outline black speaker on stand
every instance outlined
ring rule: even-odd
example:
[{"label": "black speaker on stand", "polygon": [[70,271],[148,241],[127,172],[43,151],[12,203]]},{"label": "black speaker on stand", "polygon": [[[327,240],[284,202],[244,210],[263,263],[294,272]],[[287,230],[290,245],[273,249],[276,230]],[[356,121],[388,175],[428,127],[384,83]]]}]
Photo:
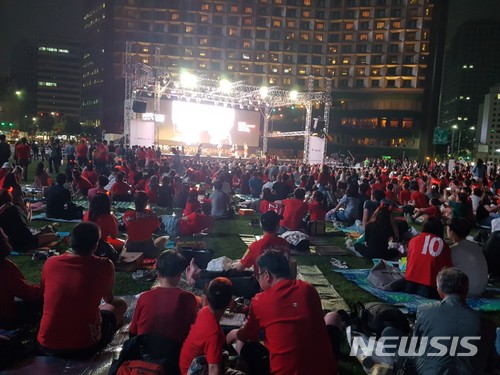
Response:
[{"label": "black speaker on stand", "polygon": [[132,108],[133,112],[138,113],[145,113],[147,108],[147,103],[144,101],[133,100]]}]

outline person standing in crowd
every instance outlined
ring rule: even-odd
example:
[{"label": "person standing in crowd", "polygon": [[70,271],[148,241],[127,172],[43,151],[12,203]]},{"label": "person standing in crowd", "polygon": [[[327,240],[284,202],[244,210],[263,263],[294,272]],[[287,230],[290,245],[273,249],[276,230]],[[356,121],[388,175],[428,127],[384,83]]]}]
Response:
[{"label": "person standing in crowd", "polygon": [[68,144],[66,145],[65,150],[66,157],[68,162],[70,161],[74,161],[75,159],[76,150],[74,144],[74,140],[70,140]]},{"label": "person standing in crowd", "polygon": [[43,312],[37,339],[40,350],[47,355],[68,358],[85,359],[104,349],[106,345],[110,343],[119,325],[127,308],[127,304],[123,299],[115,298],[113,291],[115,282],[115,272],[113,264],[108,258],[94,256],[94,252],[97,248],[100,235],[99,227],[93,223],[79,223],[71,232],[71,250],[60,256],[52,257],[47,260],[42,270],[41,287],[44,293],[44,303]]},{"label": "person standing in crowd", "polygon": [[17,164],[21,166],[23,169],[23,181],[27,181],[28,177],[28,167],[30,163],[31,157],[31,150],[28,144],[27,145],[27,140],[25,137],[21,138],[21,143],[16,146],[16,154]]},{"label": "person standing in crowd", "polygon": [[58,139],[52,139],[51,146],[50,156],[49,161],[49,173],[53,173],[55,170],[55,173],[59,173],[59,170],[61,166],[62,158],[62,149],[60,145],[60,140]]},{"label": "person standing in crowd", "polygon": [[85,138],[82,138],[79,143],[76,150],[77,159],[78,165],[82,168],[88,164],[88,154],[89,148],[88,150],[87,142]]},{"label": "person standing in crowd", "polygon": [[2,165],[7,162],[11,156],[11,149],[9,144],[7,143],[5,134],[0,134],[0,164]]}]

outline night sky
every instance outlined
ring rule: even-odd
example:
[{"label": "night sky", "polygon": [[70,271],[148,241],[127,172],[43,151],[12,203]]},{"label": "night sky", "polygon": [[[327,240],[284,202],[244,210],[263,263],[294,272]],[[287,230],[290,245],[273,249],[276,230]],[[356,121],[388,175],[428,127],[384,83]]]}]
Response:
[{"label": "night sky", "polygon": [[[10,54],[11,47],[23,38],[34,38],[38,36],[60,36],[79,35],[81,10],[84,0],[1,0],[0,5],[0,76],[9,74]],[[500,21],[500,0],[450,0],[450,12],[448,28],[448,37],[452,36],[460,24],[468,20],[477,20],[495,17]]]}]

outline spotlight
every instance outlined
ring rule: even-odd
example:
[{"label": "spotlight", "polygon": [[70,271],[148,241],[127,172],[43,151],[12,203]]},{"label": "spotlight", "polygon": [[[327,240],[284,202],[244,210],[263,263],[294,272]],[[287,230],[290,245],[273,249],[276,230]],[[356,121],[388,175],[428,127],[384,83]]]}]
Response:
[{"label": "spotlight", "polygon": [[264,100],[268,95],[268,87],[264,86],[260,88],[259,93],[260,91],[260,95]]},{"label": "spotlight", "polygon": [[182,86],[189,89],[192,89],[196,87],[198,80],[198,78],[194,75],[188,72],[182,72],[181,74],[180,81]]},{"label": "spotlight", "polygon": [[297,100],[298,96],[298,91],[296,90],[291,90],[289,94],[289,98],[292,100]]},{"label": "spotlight", "polygon": [[219,88],[221,92],[225,94],[229,94],[232,90],[232,84],[229,80],[225,79],[224,79],[220,81]]}]

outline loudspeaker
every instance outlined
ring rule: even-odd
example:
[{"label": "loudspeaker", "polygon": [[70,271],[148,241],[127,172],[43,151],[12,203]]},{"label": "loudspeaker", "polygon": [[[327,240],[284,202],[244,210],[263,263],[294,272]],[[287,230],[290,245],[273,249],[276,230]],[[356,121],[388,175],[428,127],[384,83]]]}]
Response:
[{"label": "loudspeaker", "polygon": [[140,113],[144,113],[146,112],[147,104],[145,101],[140,101],[134,100],[133,103],[132,108],[133,112]]}]

